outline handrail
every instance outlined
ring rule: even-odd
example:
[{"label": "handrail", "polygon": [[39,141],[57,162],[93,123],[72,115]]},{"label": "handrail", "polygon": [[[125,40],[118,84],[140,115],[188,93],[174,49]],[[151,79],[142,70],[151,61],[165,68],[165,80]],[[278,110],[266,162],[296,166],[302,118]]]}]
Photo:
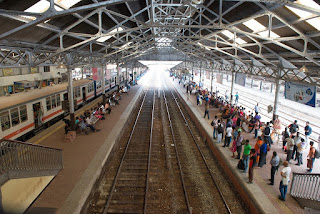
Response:
[{"label": "handrail", "polygon": [[304,173],[293,173],[293,177],[290,192],[291,196],[299,198],[307,199],[320,202],[320,174]]},{"label": "handrail", "polygon": [[62,150],[39,145],[31,144],[19,141],[10,140],[4,139],[0,139],[0,185],[4,184],[4,183],[10,179],[32,177],[51,175],[56,175],[63,167]]}]

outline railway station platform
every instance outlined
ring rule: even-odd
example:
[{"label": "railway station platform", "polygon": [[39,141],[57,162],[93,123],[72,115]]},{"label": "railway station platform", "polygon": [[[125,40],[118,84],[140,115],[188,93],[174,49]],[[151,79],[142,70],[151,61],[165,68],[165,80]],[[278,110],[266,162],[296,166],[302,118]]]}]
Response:
[{"label": "railway station platform", "polygon": [[[85,201],[89,194],[95,181],[100,174],[103,166],[109,155],[114,144],[121,133],[122,129],[137,101],[142,88],[138,84],[131,87],[127,94],[123,94],[121,100],[119,101],[120,105],[113,106],[110,114],[106,114],[106,119],[98,121],[94,126],[101,131],[94,133],[90,131],[89,135],[79,134],[73,142],[69,143],[64,141],[64,124],[59,122],[50,132],[46,131],[42,132],[34,138],[29,140],[29,142],[56,148],[63,149],[63,154],[64,168],[50,183],[27,210],[25,213],[30,214],[43,214],[64,213],[68,214],[75,213],[79,213],[81,208],[81,202]],[[98,104],[96,100],[95,105],[85,106],[85,109],[92,108]],[[75,116],[79,116],[83,111],[78,111]]]},{"label": "railway station platform", "polygon": [[[293,213],[297,214],[302,213],[320,213],[311,209],[303,209],[298,203],[290,194],[290,189],[291,185],[289,184],[285,203],[277,198],[280,194],[279,189],[279,185],[281,178],[280,174],[283,167],[280,167],[275,176],[275,185],[269,185],[271,166],[269,163],[271,159],[273,151],[276,151],[281,160],[285,160],[286,154],[282,149],[282,142],[274,143],[267,155],[267,164],[260,168],[256,168],[254,171],[254,179],[253,184],[248,184],[248,174],[243,172],[237,168],[238,159],[232,158],[232,153],[230,149],[226,147],[222,147],[224,140],[218,144],[215,139],[213,142],[214,147],[222,156],[228,166],[235,174],[236,178],[247,194],[250,194],[254,201],[253,203],[266,213]],[[187,97],[186,88],[181,84],[179,84],[179,79],[172,80],[172,78],[167,78],[173,85],[189,107],[199,122],[211,138],[213,138],[213,129],[210,123],[214,118],[215,115],[221,115],[218,108],[210,107],[209,113],[210,115],[210,120],[204,117],[204,104],[197,106],[196,101],[196,97],[193,93],[188,101]],[[293,172],[302,173],[306,173],[306,158],[309,150],[307,148],[303,156],[303,165],[299,166],[295,165],[296,161],[291,160],[289,165],[292,169],[291,177]],[[250,145],[254,148],[256,141],[252,133],[243,132],[244,139],[250,139]],[[313,171],[313,173],[320,173],[320,170],[317,166],[320,160],[316,160]]]}]

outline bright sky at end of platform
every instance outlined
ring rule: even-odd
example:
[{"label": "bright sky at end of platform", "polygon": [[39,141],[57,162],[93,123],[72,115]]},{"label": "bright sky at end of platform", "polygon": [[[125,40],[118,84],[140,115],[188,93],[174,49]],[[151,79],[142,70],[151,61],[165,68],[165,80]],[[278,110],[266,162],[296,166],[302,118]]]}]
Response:
[{"label": "bright sky at end of platform", "polygon": [[139,62],[149,67],[149,68],[152,67],[156,67],[156,69],[160,70],[164,70],[169,69],[181,63],[183,61],[151,61],[143,60],[139,60]]}]

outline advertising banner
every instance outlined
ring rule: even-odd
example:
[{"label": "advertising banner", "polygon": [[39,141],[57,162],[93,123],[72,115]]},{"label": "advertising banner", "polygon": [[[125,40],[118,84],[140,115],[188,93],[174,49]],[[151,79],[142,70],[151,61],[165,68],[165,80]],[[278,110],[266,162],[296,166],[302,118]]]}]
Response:
[{"label": "advertising banner", "polygon": [[13,69],[11,68],[3,68],[3,76],[9,76],[13,75]]},{"label": "advertising banner", "polygon": [[31,74],[32,73],[38,73],[38,71],[37,67],[30,67]]},{"label": "advertising banner", "polygon": [[223,84],[223,74],[216,74],[216,79],[217,83]]},{"label": "advertising banner", "polygon": [[285,85],[285,98],[296,102],[315,107],[316,103],[316,86],[312,86],[304,85],[296,83],[288,82],[286,80]]},{"label": "advertising banner", "polygon": [[245,86],[246,79],[246,75],[241,73],[236,73],[235,78],[235,83],[240,85]]},{"label": "advertising banner", "polygon": [[111,79],[111,73],[113,66],[111,65],[106,65],[106,79],[109,79],[107,80]]}]

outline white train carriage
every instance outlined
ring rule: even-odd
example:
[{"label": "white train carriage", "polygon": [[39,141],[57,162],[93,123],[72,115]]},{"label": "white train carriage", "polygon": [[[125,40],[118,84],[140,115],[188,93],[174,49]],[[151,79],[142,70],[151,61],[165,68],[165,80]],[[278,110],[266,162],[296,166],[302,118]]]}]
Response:
[{"label": "white train carriage", "polygon": [[[0,97],[0,121],[1,125],[0,132],[0,138],[24,140],[25,137],[29,137],[34,135],[34,131],[55,122],[64,116],[64,110],[62,110],[62,100],[68,100],[67,83],[51,86],[40,89],[36,89],[26,92],[19,93],[8,96]],[[79,106],[86,100],[94,99],[94,85],[92,80],[83,79],[85,80],[74,81],[73,85],[74,91],[74,98]]]}]

